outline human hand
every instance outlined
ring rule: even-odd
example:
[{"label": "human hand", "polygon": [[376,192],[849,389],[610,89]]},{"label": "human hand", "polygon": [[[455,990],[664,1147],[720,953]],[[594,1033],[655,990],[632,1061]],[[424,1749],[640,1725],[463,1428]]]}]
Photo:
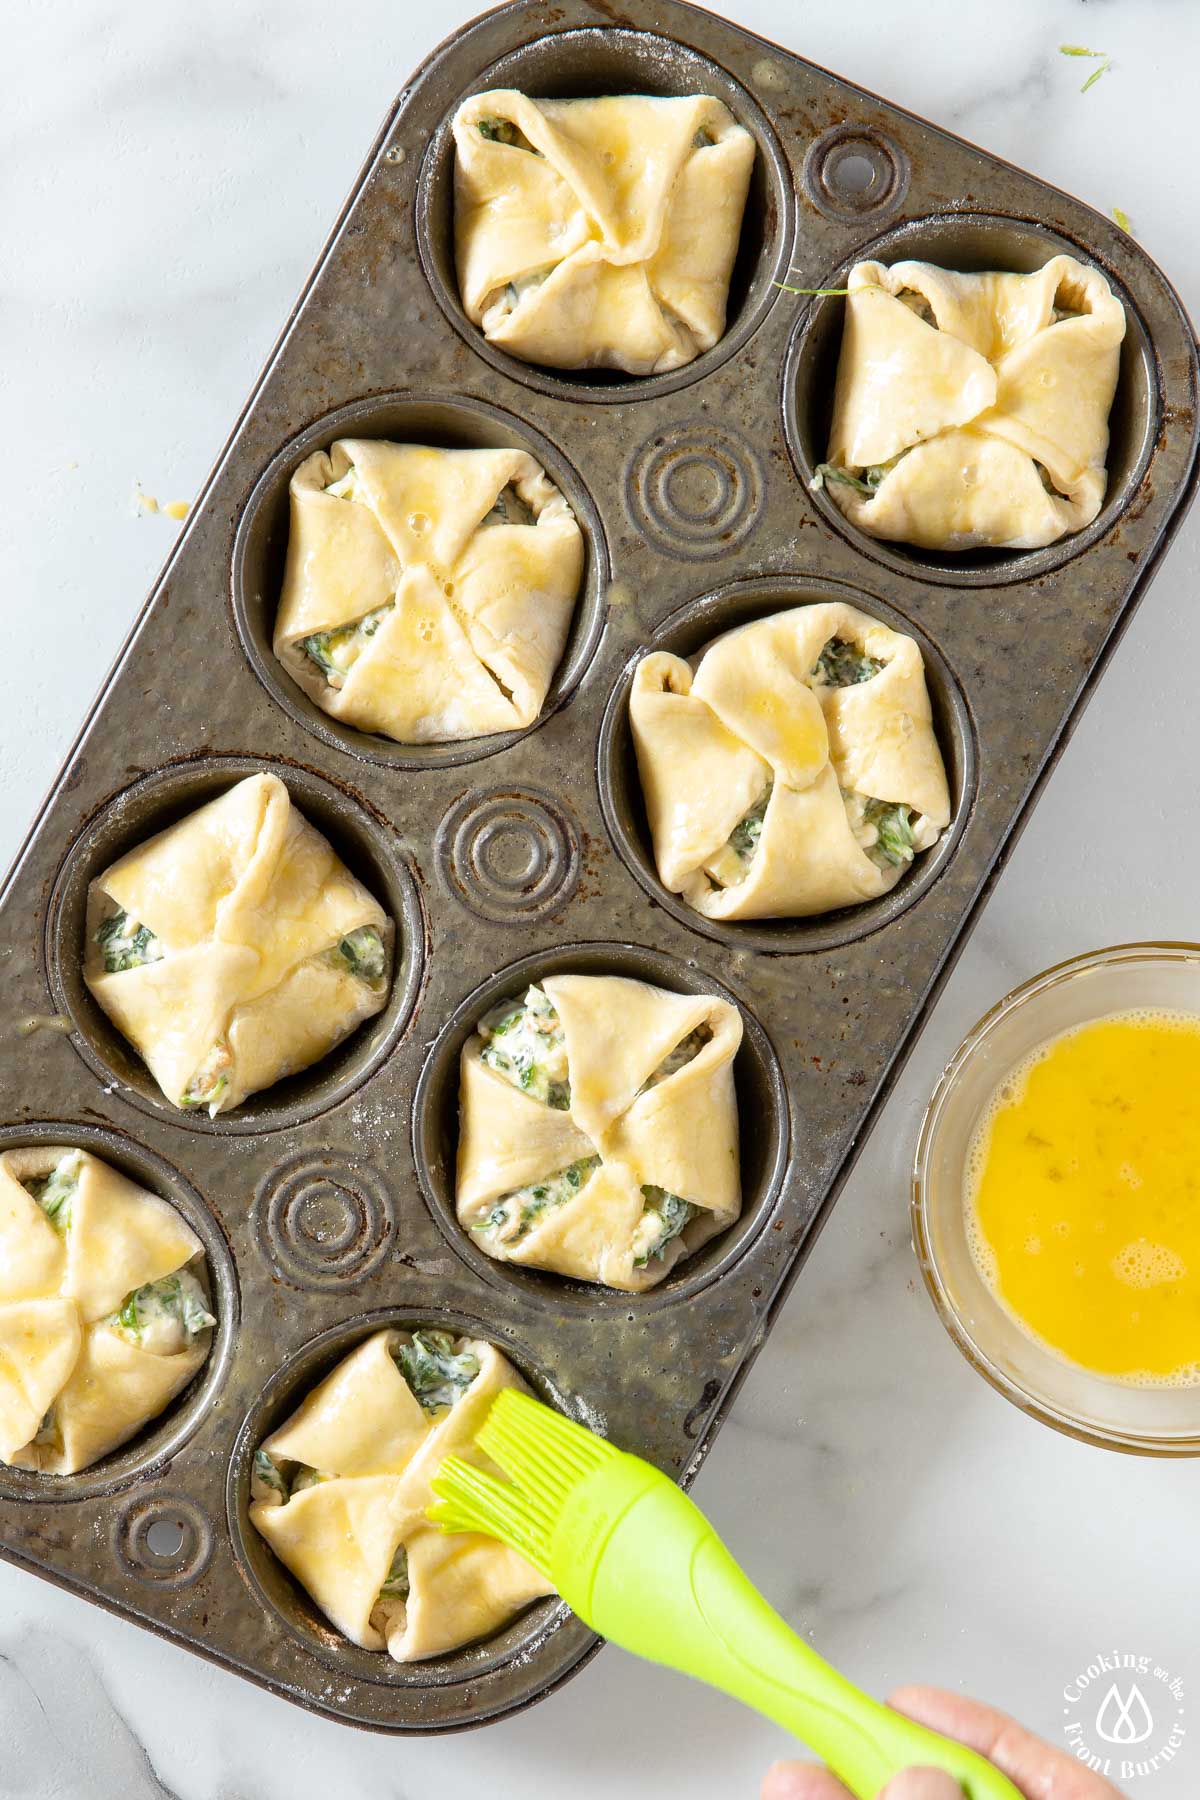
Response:
[{"label": "human hand", "polygon": [[[896,1690],[888,1703],[921,1724],[961,1742],[989,1759],[1028,1800],[1124,1800],[1118,1789],[1063,1750],[1052,1748],[1004,1714],[962,1696],[932,1688],[912,1686]],[[824,1768],[793,1762],[774,1764],[761,1788],[761,1800],[852,1800],[844,1786]],[[935,1769],[910,1768],[895,1776],[877,1800],[962,1800],[962,1790],[952,1776]]]}]

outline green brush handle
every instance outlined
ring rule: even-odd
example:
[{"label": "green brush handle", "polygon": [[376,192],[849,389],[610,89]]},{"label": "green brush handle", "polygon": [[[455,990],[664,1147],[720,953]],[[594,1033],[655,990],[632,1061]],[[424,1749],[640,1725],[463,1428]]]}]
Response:
[{"label": "green brush handle", "polygon": [[962,1745],[926,1729],[861,1692],[817,1655],[762,1598],[695,1505],[659,1471],[633,1457],[609,1459],[577,1486],[551,1537],[551,1560],[565,1601],[602,1636],[634,1653],[697,1678],[735,1697],[805,1741],[860,1800],[873,1800],[898,1771],[914,1765],[944,1769],[960,1783],[968,1800],[1023,1800],[1016,1789],[992,1764]]}]

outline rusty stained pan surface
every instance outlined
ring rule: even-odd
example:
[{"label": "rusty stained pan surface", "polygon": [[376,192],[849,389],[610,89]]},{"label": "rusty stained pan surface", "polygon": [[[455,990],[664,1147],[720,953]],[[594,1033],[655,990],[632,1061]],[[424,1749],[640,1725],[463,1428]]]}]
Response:
[{"label": "rusty stained pan surface", "polygon": [[[177,1203],[206,1240],[222,1324],[198,1383],[136,1441],[86,1473],[57,1481],[0,1469],[2,1554],[327,1716],[400,1733],[465,1727],[525,1706],[567,1676],[595,1642],[563,1608],[545,1602],[484,1645],[406,1668],[340,1640],[246,1522],[249,1448],[353,1342],[381,1321],[428,1321],[491,1336],[544,1392],[686,1481],[696,1470],[1048,768],[1191,497],[1196,477],[1196,342],[1171,288],[1130,237],[1084,205],[714,16],[671,1],[522,1],[484,17],[431,57],[400,98],[261,381],[8,883],[0,916],[6,1051],[0,1071],[0,1144],[63,1138],[95,1150]],[[800,601],[838,596],[915,634],[922,646],[956,807],[948,838],[882,901],[814,920],[731,925],[703,921],[659,888],[646,838],[625,706],[631,661],[648,643],[690,653],[728,625]],[[291,685],[268,651],[287,525],[287,478],[306,452],[349,433],[465,446],[527,444],[573,502],[589,553],[573,634],[543,719],[527,732],[452,746],[396,746],[332,722]],[[636,973],[671,987],[718,989],[739,1002],[749,1027],[736,1067],[743,1134],[744,1217],[649,1295],[629,1297],[490,1262],[456,1228],[452,1214],[457,1051],[489,1000],[559,968]],[[918,256],[958,269],[1035,268],[1062,247],[1099,264],[1128,309],[1105,510],[1082,534],[1043,551],[942,558],[862,538],[806,480],[823,452],[841,324],[840,300],[800,301],[771,285],[839,286],[854,259]],[[685,369],[647,379],[558,374],[521,365],[487,344],[461,314],[452,269],[450,117],[462,96],[498,84],[540,95],[714,92],[755,135],[759,151],[723,340]],[[325,1061],[215,1121],[171,1109],[81,984],[86,883],[123,850],[256,768],[281,773],[300,806],[399,920],[404,953],[389,1008]],[[19,1017],[66,1013],[74,1032],[11,1036]],[[164,1553],[151,1528],[165,1518],[179,1541]]]}]

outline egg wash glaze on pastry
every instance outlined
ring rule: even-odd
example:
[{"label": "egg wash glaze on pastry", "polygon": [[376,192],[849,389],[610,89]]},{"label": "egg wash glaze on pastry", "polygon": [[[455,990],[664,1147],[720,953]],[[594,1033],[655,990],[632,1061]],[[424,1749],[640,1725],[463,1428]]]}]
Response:
[{"label": "egg wash glaze on pastry", "polygon": [[163,1410],[195,1376],[208,1357],[214,1324],[202,1243],[174,1208],[87,1151],[59,1144],[0,1152],[0,1462],[62,1476],[77,1473],[120,1446]]},{"label": "egg wash glaze on pastry", "polygon": [[525,1385],[493,1344],[433,1329],[375,1332],[339,1363],[283,1426],[269,1435],[253,1455],[250,1515],[253,1525],[339,1631],[357,1645],[407,1663],[442,1654],[493,1632],[552,1587],[529,1563],[493,1538],[472,1534],[445,1535],[425,1520],[433,1495],[430,1483],[444,1458],[452,1454],[491,1469],[473,1442],[497,1392]]},{"label": "egg wash glaze on pastry", "polygon": [[875,537],[953,553],[978,548],[1025,549],[1049,545],[1091,523],[1103,504],[1107,481],[1108,419],[1116,388],[1126,313],[1098,269],[1061,254],[1033,273],[954,273],[923,262],[857,263],[850,273],[827,462],[818,466],[817,481],[851,522]]},{"label": "egg wash glaze on pastry", "polygon": [[662,651],[648,655],[637,665],[629,712],[658,873],[665,886],[708,917],[732,920],[812,915],[879,897],[893,887],[918,856],[933,846],[950,820],[950,797],[916,641],[851,607],[839,602],[797,607],[736,628],[709,644],[692,663]]},{"label": "egg wash glaze on pastry", "polygon": [[583,537],[570,505],[531,455],[518,449],[455,450],[349,438],[305,459],[291,479],[288,548],[273,651],[296,684],[327,714],[350,726],[407,743],[455,741],[523,728],[537,720],[565,646],[584,567]]},{"label": "egg wash glaze on pastry", "polygon": [[563,369],[614,368],[632,375],[649,375],[681,367],[718,342],[724,332],[728,291],[756,149],[754,139],[718,99],[701,95],[667,98],[637,95],[542,101],[506,88],[477,94],[463,103],[455,117],[455,243],[459,285],[465,312],[488,340],[524,361]]},{"label": "egg wash glaze on pastry", "polygon": [[167,1100],[182,1110],[205,1108],[212,1117],[316,1061],[386,1004],[391,981],[394,922],[291,801],[286,786],[271,774],[251,776],[122,857],[90,885],[83,976],[95,999],[142,1056]]},{"label": "egg wash glaze on pastry", "polygon": [[732,1065],[743,1034],[738,1009],[711,995],[678,995],[625,977],[554,975],[485,1013],[461,1055],[457,1217],[477,1245],[492,1257],[627,1291],[641,1291],[659,1283],[678,1262],[735,1221],[741,1209],[737,1112]]}]

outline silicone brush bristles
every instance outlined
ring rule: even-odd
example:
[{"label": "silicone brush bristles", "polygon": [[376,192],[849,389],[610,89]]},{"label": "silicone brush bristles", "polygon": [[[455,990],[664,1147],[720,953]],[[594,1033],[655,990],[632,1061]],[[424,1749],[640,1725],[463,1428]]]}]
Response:
[{"label": "silicone brush bristles", "polygon": [[440,1503],[429,1510],[429,1517],[447,1530],[474,1530],[498,1537],[532,1562],[549,1580],[555,1578],[550,1562],[550,1548],[554,1530],[577,1485],[620,1451],[525,1393],[507,1388],[498,1394],[475,1443],[512,1478],[507,1485],[457,1458],[446,1458],[431,1485]]}]

